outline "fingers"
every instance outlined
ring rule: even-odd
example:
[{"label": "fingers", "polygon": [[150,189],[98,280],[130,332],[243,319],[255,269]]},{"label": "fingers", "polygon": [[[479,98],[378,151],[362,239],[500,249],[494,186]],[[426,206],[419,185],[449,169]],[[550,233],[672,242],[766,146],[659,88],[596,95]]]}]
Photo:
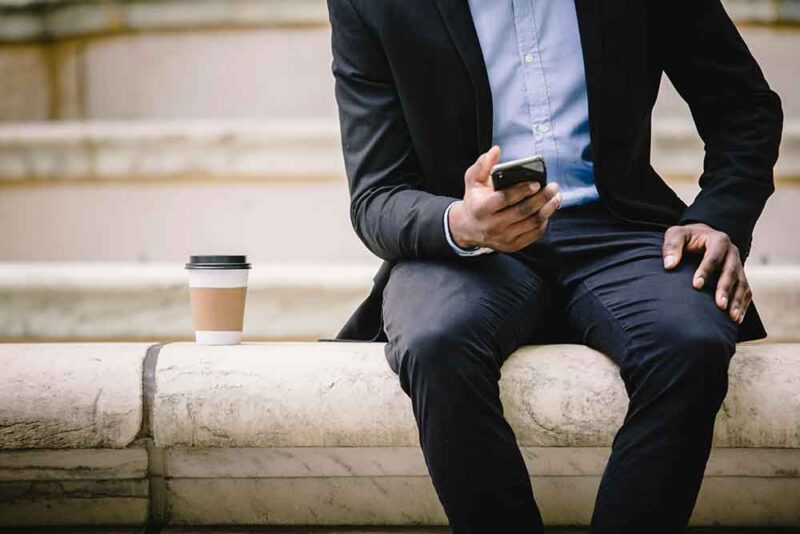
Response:
[{"label": "fingers", "polygon": [[513,239],[518,240],[523,236],[538,231],[541,236],[546,228],[550,218],[559,207],[561,203],[561,199],[560,195],[556,194],[541,206],[534,214],[524,218],[510,225],[508,234],[514,236]]},{"label": "fingers", "polygon": [[501,211],[508,207],[519,203],[533,196],[541,190],[541,184],[534,182],[527,182],[516,185],[504,190],[493,192],[487,198],[484,207],[486,213],[493,213]]},{"label": "fingers", "polygon": [[500,210],[498,215],[502,217],[506,224],[511,224],[534,216],[551,200],[558,196],[560,202],[559,187],[557,183],[550,183],[539,193],[528,197],[517,203],[506,207]]},{"label": "fingers", "polygon": [[558,184],[548,184],[543,190],[510,206],[507,206],[497,212],[497,215],[504,224],[510,225],[533,216],[541,210],[545,204],[558,194]]},{"label": "fingers", "polygon": [[491,185],[490,173],[493,166],[497,164],[500,156],[500,148],[496,145],[479,157],[473,165],[467,169],[464,176],[465,184],[467,188],[478,186],[487,186]]},{"label": "fingers", "polygon": [[685,227],[677,226],[670,227],[665,234],[662,252],[665,269],[671,269],[678,265],[684,252],[695,252],[704,251],[703,257],[693,276],[692,286],[696,289],[702,289],[713,274],[720,272],[714,296],[716,307],[727,312],[732,321],[741,324],[752,299],[752,294],[744,272],[738,248],[734,245],[726,234],[701,223],[696,223]]},{"label": "fingers", "polygon": [[[500,191],[495,191],[487,197],[484,207],[487,213],[494,213],[518,204],[528,198],[532,197],[537,194],[542,187],[538,182],[525,182]],[[553,191],[553,185],[558,192],[558,184],[549,184],[544,188],[544,192]],[[548,200],[543,199],[542,204]],[[527,214],[530,215],[535,209]]]},{"label": "fingers", "polygon": [[537,182],[524,182],[502,191],[497,192],[503,198],[501,209],[514,205],[538,193],[541,189],[541,185]]},{"label": "fingers", "polygon": [[727,310],[731,321],[741,324],[752,299],[752,293],[743,268],[737,246],[729,245],[717,288],[716,304],[723,310]]},{"label": "fingers", "polygon": [[[493,249],[500,252],[514,252],[521,249],[540,238],[545,232],[549,219],[561,204],[561,196],[556,194],[541,206],[537,212],[514,223],[509,224],[505,221],[495,219],[491,228],[486,230],[485,235],[488,245]],[[540,197],[544,198],[544,194],[540,193]]]},{"label": "fingers", "polygon": [[678,265],[682,258],[684,247],[689,237],[689,230],[682,226],[672,226],[665,232],[664,241],[662,248],[662,253],[665,269],[672,269]]},{"label": "fingers", "polygon": [[723,233],[716,233],[711,236],[705,244],[705,252],[701,262],[693,277],[693,287],[696,289],[701,289],[712,274],[718,271],[726,257],[728,249],[731,245],[730,240]]},{"label": "fingers", "polygon": [[735,247],[729,247],[726,257],[723,264],[716,290],[715,301],[716,305],[722,310],[727,310],[729,306],[731,296],[734,289],[740,281],[741,265],[739,260],[738,251]]},{"label": "fingers", "polygon": [[514,252],[524,248],[536,241],[542,237],[546,229],[547,223],[545,222],[542,226],[534,228],[516,236],[509,245],[507,252]]},{"label": "fingers", "polygon": [[545,225],[550,218],[560,206],[562,201],[562,198],[558,191],[558,184],[554,183],[553,194],[544,206],[536,212],[536,214],[531,217],[534,221],[539,223],[540,226]]},{"label": "fingers", "polygon": [[729,313],[731,320],[740,324],[742,323],[748,308],[752,300],[752,292],[746,277],[743,272],[742,272],[731,302]]}]

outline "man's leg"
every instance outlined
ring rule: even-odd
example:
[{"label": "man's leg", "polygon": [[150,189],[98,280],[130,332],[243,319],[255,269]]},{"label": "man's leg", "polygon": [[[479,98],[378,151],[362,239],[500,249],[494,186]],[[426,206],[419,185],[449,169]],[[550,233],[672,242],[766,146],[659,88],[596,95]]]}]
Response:
[{"label": "man's leg", "polygon": [[449,262],[423,261],[404,261],[394,267],[384,293],[383,316],[387,335],[386,356],[391,367],[398,374],[402,388],[410,396],[425,459],[435,487],[454,532],[542,532],[541,518],[533,499],[529,476],[512,430],[504,418],[498,387],[501,365],[506,357],[529,338],[538,323],[547,301],[547,290],[542,279],[528,266],[508,255],[493,254]]},{"label": "man's leg", "polygon": [[583,342],[608,354],[618,363],[630,400],[628,413],[614,440],[612,453],[601,482],[592,522],[592,533],[684,532],[695,502],[710,449],[715,416],[726,393],[728,364],[735,351],[737,327],[713,302],[713,282],[700,292],[692,288],[692,277],[698,258],[687,257],[676,271],[664,271],[661,254],[662,232],[646,230],[601,216],[577,221],[582,239],[568,239],[569,219],[555,222],[572,292],[567,307],[568,321]]}]

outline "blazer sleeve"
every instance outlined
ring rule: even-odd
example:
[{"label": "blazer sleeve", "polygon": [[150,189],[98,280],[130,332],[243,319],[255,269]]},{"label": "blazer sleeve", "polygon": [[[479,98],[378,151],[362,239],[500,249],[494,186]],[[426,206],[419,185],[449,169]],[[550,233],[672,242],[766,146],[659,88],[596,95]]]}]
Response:
[{"label": "blazer sleeve", "polygon": [[379,40],[348,0],[327,0],[332,30],[333,72],[335,80],[335,93],[338,106],[344,157],[350,192],[350,216],[356,234],[375,255],[390,261],[408,258],[458,257],[447,242],[442,222],[445,211],[454,198],[435,195],[422,190],[423,181],[390,67]]},{"label": "blazer sleeve", "polygon": [[783,121],[781,103],[777,94],[770,89],[758,65],[719,0],[684,0],[679,2],[653,2],[660,10],[657,15],[665,72],[688,105],[705,146],[704,170],[700,178],[701,191],[682,216],[681,223],[702,222],[727,234],[745,258],[749,253],[753,230],[768,198],[774,190],[773,167],[777,159]]}]

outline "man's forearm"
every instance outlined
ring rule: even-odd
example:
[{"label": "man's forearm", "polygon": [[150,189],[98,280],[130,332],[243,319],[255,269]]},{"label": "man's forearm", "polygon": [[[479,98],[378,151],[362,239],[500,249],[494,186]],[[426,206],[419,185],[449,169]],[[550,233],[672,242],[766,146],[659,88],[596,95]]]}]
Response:
[{"label": "man's forearm", "polygon": [[[779,98],[770,88],[754,58],[719,0],[680,0],[676,3],[653,3],[651,16],[657,18],[658,23],[653,25],[660,33],[656,39],[660,44],[665,71],[677,90],[689,105],[699,133],[705,145],[704,172],[700,179],[701,192],[683,215],[681,224],[701,222],[727,234],[744,256],[748,254],[753,227],[774,187],[772,170],[776,160],[780,141],[783,117]],[[676,31],[682,38],[675,39]]]},{"label": "man's forearm", "polygon": [[780,100],[776,94],[767,88],[765,92],[726,106],[721,105],[698,116],[698,125],[706,141],[706,154],[703,174],[700,179],[701,191],[682,216],[680,224],[703,223],[727,234],[738,247],[745,258],[749,253],[753,229],[769,197],[774,191],[773,167],[777,159],[782,130],[783,118]]},{"label": "man's forearm", "polygon": [[351,214],[354,228],[358,236],[371,252],[385,260],[451,258],[457,255],[448,244],[442,222],[445,212],[450,204],[459,199],[436,195],[418,190],[405,188],[398,190],[386,190],[373,193],[367,192],[352,203]]}]

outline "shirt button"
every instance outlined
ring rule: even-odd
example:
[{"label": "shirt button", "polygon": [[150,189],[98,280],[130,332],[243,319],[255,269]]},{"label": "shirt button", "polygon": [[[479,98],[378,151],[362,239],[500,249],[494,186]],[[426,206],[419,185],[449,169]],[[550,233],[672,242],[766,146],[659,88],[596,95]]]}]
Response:
[{"label": "shirt button", "polygon": [[550,125],[546,123],[542,123],[537,126],[537,130],[541,133],[546,133],[550,131]]},{"label": "shirt button", "polygon": [[524,57],[524,61],[527,63],[531,63],[534,61],[534,57],[532,53],[527,53]]}]

